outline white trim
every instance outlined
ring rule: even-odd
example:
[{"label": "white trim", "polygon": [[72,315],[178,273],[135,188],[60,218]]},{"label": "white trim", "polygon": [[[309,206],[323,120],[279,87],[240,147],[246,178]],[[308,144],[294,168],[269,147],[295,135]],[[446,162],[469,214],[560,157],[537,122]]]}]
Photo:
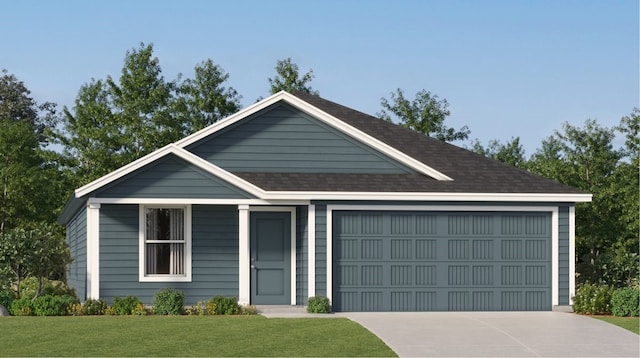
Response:
[{"label": "white trim", "polygon": [[316,212],[315,205],[311,204],[308,207],[308,223],[307,221],[308,245],[308,297],[312,297],[316,295],[316,284],[315,280],[316,268],[316,257],[315,259],[316,251],[316,231],[315,218]]},{"label": "white trim", "polygon": [[575,210],[575,206],[570,206],[569,209],[569,302],[571,306],[573,303],[573,298],[575,295],[575,264],[576,260],[575,255],[575,217],[576,219]]},{"label": "white trim", "polygon": [[306,113],[357,140],[362,143],[390,156],[392,158],[405,165],[437,180],[444,180],[449,181],[453,179],[404,153],[346,123],[310,104],[284,91],[281,91],[214,124],[179,141],[174,144],[183,148],[202,139],[266,108],[280,101],[284,102]]},{"label": "white trim", "polygon": [[87,241],[87,288],[86,286],[87,299],[100,299],[100,274],[99,270],[100,266],[99,243],[100,230],[99,226],[100,204],[88,204],[86,209],[87,215],[87,233],[86,237]]},{"label": "white trim", "polygon": [[558,209],[556,206],[552,212],[552,231],[551,235],[552,243],[551,259],[552,295],[552,306],[557,306],[559,301],[558,295],[559,291],[559,279],[558,275],[559,269],[558,264],[559,266],[559,218]]},{"label": "white trim", "polygon": [[[166,204],[162,205],[139,205],[139,229],[138,233],[139,239],[139,282],[192,282],[192,209],[191,205],[171,205]],[[145,211],[148,208],[180,208],[184,209],[184,255],[185,275],[155,275],[151,276],[145,274],[146,258],[145,253],[146,249],[145,240],[146,218]]]},{"label": "white trim", "polygon": [[290,305],[296,305],[297,299],[297,284],[296,267],[297,267],[296,230],[297,219],[296,212],[296,207],[280,206],[250,206],[249,212],[290,212],[290,230],[291,234],[290,245],[290,270],[291,274],[290,289]]},{"label": "white trim", "polygon": [[239,217],[239,286],[238,303],[241,305],[248,305],[250,302],[250,288],[251,284],[250,279],[250,230],[249,205],[241,204],[243,205],[238,205]]},{"label": "white trim", "polygon": [[471,193],[433,192],[338,192],[328,191],[324,192],[308,191],[267,191],[261,199],[270,200],[356,200],[381,201],[480,201],[485,202],[489,201],[510,202],[590,202],[592,194],[547,194],[525,193]]},{"label": "white trim", "polygon": [[333,242],[332,231],[333,227],[332,219],[333,211],[346,211],[350,210],[355,211],[452,211],[485,212],[489,211],[500,212],[549,212],[552,216],[552,248],[551,259],[552,271],[551,275],[552,297],[552,306],[557,306],[558,302],[558,251],[559,223],[558,206],[451,206],[447,205],[443,206],[436,206],[412,205],[408,206],[396,205],[327,205],[326,210],[326,229],[327,245],[326,264],[327,276],[326,278],[327,286],[326,290],[328,299],[332,300],[332,265],[333,259],[332,250]]},{"label": "white trim", "polygon": [[75,194],[78,198],[86,195],[143,167],[165,156],[172,154],[223,180],[244,191],[259,198],[264,196],[264,191],[251,183],[179,147],[173,144],[169,144],[114,171],[86,185],[75,190]]},{"label": "white trim", "polygon": [[230,205],[234,206],[239,205],[297,205],[308,205],[310,200],[271,200],[249,199],[214,199],[192,198],[108,198],[98,198],[92,197],[88,199],[88,203],[103,204],[134,204],[157,205],[161,205],[165,204],[170,205],[185,205],[189,204],[198,205]]},{"label": "white trim", "polygon": [[174,204],[230,205],[246,204],[251,205],[307,205],[313,200],[356,200],[379,201],[449,201],[456,202],[460,201],[471,202],[545,202],[591,202],[591,194],[521,194],[489,193],[404,193],[346,192],[301,192],[264,192],[263,197],[258,199],[218,199],[196,198],[99,198],[92,197],[88,199],[90,203],[115,204],[161,204],[165,203]]}]

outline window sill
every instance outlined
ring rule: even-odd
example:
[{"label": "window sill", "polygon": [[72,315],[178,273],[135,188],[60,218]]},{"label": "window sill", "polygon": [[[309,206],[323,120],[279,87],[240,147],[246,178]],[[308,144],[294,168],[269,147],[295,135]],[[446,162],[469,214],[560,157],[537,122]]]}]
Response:
[{"label": "window sill", "polygon": [[192,280],[190,276],[177,276],[163,275],[159,275],[157,276],[140,276],[139,278],[139,282],[192,282]]}]

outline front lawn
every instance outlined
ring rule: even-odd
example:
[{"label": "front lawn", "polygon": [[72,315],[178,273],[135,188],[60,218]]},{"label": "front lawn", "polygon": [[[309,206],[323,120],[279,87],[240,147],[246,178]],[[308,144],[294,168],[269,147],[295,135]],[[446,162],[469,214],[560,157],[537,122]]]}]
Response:
[{"label": "front lawn", "polygon": [[605,316],[591,316],[593,317],[607,322],[623,328],[640,335],[640,317],[627,317]]},{"label": "front lawn", "polygon": [[259,316],[82,316],[78,317],[0,317],[0,356],[7,356],[397,356],[382,341],[358,324],[347,319],[339,318],[271,319]]}]

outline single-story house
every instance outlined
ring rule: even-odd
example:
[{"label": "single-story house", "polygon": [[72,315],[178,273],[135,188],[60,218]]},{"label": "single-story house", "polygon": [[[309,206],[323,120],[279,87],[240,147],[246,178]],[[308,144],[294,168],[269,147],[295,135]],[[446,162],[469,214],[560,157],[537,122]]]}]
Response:
[{"label": "single-story house", "polygon": [[574,273],[575,203],[591,201],[591,194],[501,163],[310,94],[280,92],[200,131],[156,151],[75,190],[58,220],[67,227],[67,238],[74,260],[68,271],[68,281],[83,299],[100,298],[110,301],[117,296],[135,295],[150,305],[157,289],[169,287],[184,291],[187,305],[218,295],[236,296],[241,304],[274,305],[304,305],[311,296],[328,296],[335,311],[454,311],[551,310],[556,306],[569,305],[575,288]]}]

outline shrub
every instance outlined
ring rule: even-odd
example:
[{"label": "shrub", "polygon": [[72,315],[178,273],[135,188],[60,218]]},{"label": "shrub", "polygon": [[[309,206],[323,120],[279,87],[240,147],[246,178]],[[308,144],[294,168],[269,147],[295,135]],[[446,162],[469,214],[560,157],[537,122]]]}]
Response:
[{"label": "shrub", "polygon": [[128,296],[124,298],[116,297],[114,299],[113,308],[115,315],[132,315],[136,309],[137,306],[140,305],[144,307],[138,297],[134,296]]},{"label": "shrub", "polygon": [[140,303],[137,303],[133,309],[132,311],[132,315],[140,316],[144,316],[148,314],[148,312],[145,307],[144,304]]},{"label": "shrub", "polygon": [[[62,281],[52,281],[47,279],[43,279],[41,295],[49,295],[58,296],[69,295],[67,296],[77,297],[75,289],[69,287]],[[39,285],[39,281],[37,277],[30,276],[20,283],[20,297],[33,299],[37,293]]]},{"label": "shrub", "polygon": [[9,310],[12,315],[17,316],[30,316],[34,314],[33,303],[30,298],[20,298],[12,301]]},{"label": "shrub", "polygon": [[611,287],[603,285],[585,284],[578,289],[574,298],[573,310],[577,313],[584,314],[611,314],[611,300],[614,289]]},{"label": "shrub", "polygon": [[257,313],[257,309],[255,305],[245,305],[240,307],[240,314],[245,315],[256,315]]},{"label": "shrub", "polygon": [[40,296],[33,301],[33,310],[35,315],[42,316],[63,316],[67,315],[71,306],[75,303],[77,303],[77,298],[68,295],[58,296],[48,295]]},{"label": "shrub", "polygon": [[72,304],[68,309],[68,313],[69,315],[78,316],[84,315],[83,309],[83,305],[79,303],[75,303],[77,304]]},{"label": "shrub", "polygon": [[618,289],[613,293],[611,300],[611,310],[613,315],[618,316],[640,316],[640,289],[627,287]]},{"label": "shrub", "polygon": [[107,307],[107,303],[103,300],[87,299],[82,306],[82,314],[87,315],[103,315]]},{"label": "shrub", "polygon": [[10,309],[10,306],[12,302],[15,298],[15,296],[12,290],[4,290],[0,289],[0,304],[8,310]]},{"label": "shrub", "polygon": [[308,299],[307,306],[307,312],[312,313],[330,313],[331,311],[330,301],[327,297],[317,296],[313,296]]},{"label": "shrub", "polygon": [[156,292],[153,303],[154,307],[154,313],[161,315],[179,315],[183,313],[184,307],[184,293],[181,291],[175,290],[171,288],[164,288]]},{"label": "shrub", "polygon": [[112,316],[116,315],[115,309],[111,306],[107,306],[105,310],[104,311],[104,315]]},{"label": "shrub", "polygon": [[215,296],[207,302],[207,309],[209,314],[216,315],[235,315],[240,313],[240,307],[237,302],[237,298],[233,297]]},{"label": "shrub", "polygon": [[195,305],[190,307],[185,310],[187,314],[187,315],[194,316],[203,316],[208,314],[207,305],[206,303],[202,301],[198,301]]}]

